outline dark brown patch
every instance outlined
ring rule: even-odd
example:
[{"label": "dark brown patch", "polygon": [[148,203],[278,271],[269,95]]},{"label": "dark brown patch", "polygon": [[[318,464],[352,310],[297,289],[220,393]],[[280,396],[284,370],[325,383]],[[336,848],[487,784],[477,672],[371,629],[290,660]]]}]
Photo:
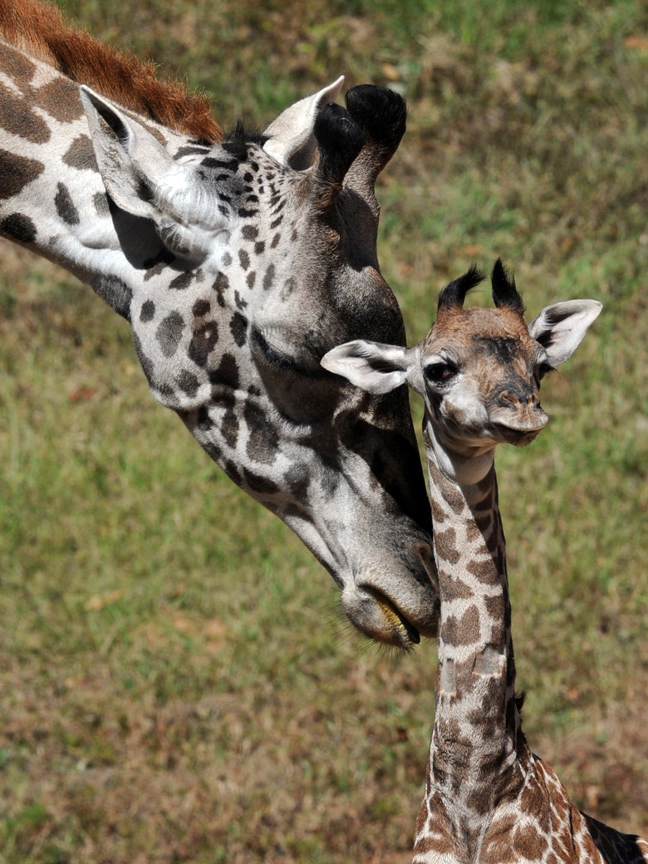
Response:
[{"label": "dark brown patch", "polygon": [[31,218],[21,213],[14,213],[4,218],[0,224],[0,233],[15,241],[23,243],[33,243],[37,234],[35,225]]},{"label": "dark brown patch", "polygon": [[70,123],[81,118],[84,113],[82,104],[80,100],[78,88],[68,80],[61,77],[57,77],[33,92],[33,98],[36,104],[61,123]]},{"label": "dark brown patch", "polygon": [[463,645],[470,645],[479,641],[480,637],[480,624],[479,611],[475,605],[471,605],[458,621],[454,616],[449,616],[442,626],[441,633],[444,642],[450,645],[456,646]]},{"label": "dark brown patch", "polygon": [[244,468],[243,471],[245,481],[248,487],[252,492],[256,492],[260,494],[274,494],[280,491],[280,490],[276,483],[269,479],[258,475]]},{"label": "dark brown patch", "polygon": [[247,401],[244,410],[244,418],[249,434],[247,445],[247,452],[250,458],[256,462],[272,464],[275,460],[279,444],[279,437],[275,428],[269,424],[267,419],[259,408],[252,401]]},{"label": "dark brown patch", "polygon": [[237,312],[233,316],[230,323],[230,329],[233,337],[237,345],[240,347],[245,343],[247,336],[247,331],[248,321],[244,316]]},{"label": "dark brown patch", "polygon": [[[102,192],[97,192],[93,197],[93,202],[97,215],[102,216],[106,216],[109,214],[110,210],[106,194]],[[148,271],[144,278],[150,278],[151,271]]]},{"label": "dark brown patch", "polygon": [[177,383],[181,390],[191,398],[194,398],[199,388],[199,382],[197,377],[192,373],[184,369],[177,378]]},{"label": "dark brown patch", "polygon": [[41,144],[47,142],[52,136],[46,122],[33,111],[30,102],[25,98],[16,95],[0,83],[0,125],[8,132],[31,142]]},{"label": "dark brown patch", "polygon": [[28,92],[31,82],[36,72],[37,67],[30,59],[21,52],[5,44],[0,44],[0,61],[2,68],[6,73],[23,92]]},{"label": "dark brown patch", "polygon": [[189,271],[186,272],[182,273],[173,279],[169,285],[169,288],[173,290],[184,290],[190,286],[195,274]]},{"label": "dark brown patch", "polygon": [[435,550],[439,558],[451,564],[455,564],[460,560],[461,555],[456,545],[456,533],[454,528],[451,527],[444,531],[435,532],[434,537]]},{"label": "dark brown patch", "polygon": [[248,252],[244,250],[239,250],[239,261],[242,268],[245,272],[249,268],[250,262],[250,258]]},{"label": "dark brown patch", "polygon": [[194,330],[193,336],[188,349],[188,356],[197,365],[202,367],[206,366],[208,358],[214,349],[218,341],[218,324],[214,321],[210,321],[201,325]]},{"label": "dark brown patch", "polygon": [[478,561],[471,560],[466,566],[467,571],[477,578],[481,584],[492,586],[499,584],[499,573],[497,568],[491,559]]},{"label": "dark brown patch", "polygon": [[236,415],[233,411],[229,410],[225,413],[221,427],[221,432],[228,446],[233,449],[235,448],[238,440],[239,425],[239,421]]},{"label": "dark brown patch", "polygon": [[275,274],[275,268],[273,264],[270,264],[267,270],[263,280],[263,290],[269,290],[274,282]]},{"label": "dark brown patch", "polygon": [[140,312],[140,322],[147,323],[152,320],[155,314],[155,306],[152,300],[146,300],[142,305]]},{"label": "dark brown patch", "polygon": [[212,370],[209,374],[210,383],[215,386],[223,386],[235,389],[239,388],[240,380],[238,366],[235,357],[229,353],[224,353],[221,358],[220,363],[217,369]]},{"label": "dark brown patch", "polygon": [[251,290],[253,288],[256,280],[256,271],[250,271],[247,276],[246,281],[247,285]]},{"label": "dark brown patch", "polygon": [[18,194],[29,183],[34,181],[44,170],[44,165],[39,161],[20,156],[5,150],[0,150],[0,199],[8,199]]},{"label": "dark brown patch", "polygon": [[156,337],[164,356],[169,357],[173,356],[177,349],[184,330],[185,324],[183,317],[177,312],[172,312],[162,320],[156,331]]},{"label": "dark brown patch", "polygon": [[432,512],[433,522],[436,525],[446,521],[446,515],[444,511],[438,504],[435,500],[432,500],[431,505]]},{"label": "dark brown patch", "polygon": [[57,192],[55,198],[55,207],[60,218],[69,225],[78,225],[80,221],[79,213],[72,199],[68,189],[64,184],[59,182],[57,186]]},{"label": "dark brown patch", "polygon": [[90,170],[98,172],[96,160],[91,140],[87,135],[83,134],[75,138],[63,157],[63,162],[68,165],[78,170]]},{"label": "dark brown patch", "polygon": [[203,299],[195,301],[192,311],[193,315],[197,317],[203,317],[207,315],[210,311],[211,307],[209,302]]},{"label": "dark brown patch", "polygon": [[457,599],[469,599],[473,597],[474,593],[470,587],[459,580],[461,579],[443,579],[442,598],[444,602]]}]

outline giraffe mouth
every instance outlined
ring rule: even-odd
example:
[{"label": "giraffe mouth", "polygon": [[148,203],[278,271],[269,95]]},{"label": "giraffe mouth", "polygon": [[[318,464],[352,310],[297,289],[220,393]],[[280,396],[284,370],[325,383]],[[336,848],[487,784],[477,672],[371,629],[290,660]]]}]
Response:
[{"label": "giraffe mouth", "polygon": [[421,640],[419,632],[407,619],[393,603],[381,592],[373,588],[366,586],[364,590],[373,597],[382,614],[389,624],[404,649],[410,649],[415,645],[419,644]]}]

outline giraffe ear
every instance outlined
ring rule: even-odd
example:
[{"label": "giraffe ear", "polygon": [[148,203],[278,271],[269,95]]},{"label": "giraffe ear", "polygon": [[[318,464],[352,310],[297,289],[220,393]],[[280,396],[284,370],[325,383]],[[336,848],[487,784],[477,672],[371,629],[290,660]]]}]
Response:
[{"label": "giraffe ear", "polygon": [[410,371],[415,365],[414,349],[409,349],[362,340],[356,340],[339,346],[328,352],[321,360],[321,365],[327,370],[343,377],[359,388],[374,395],[385,394],[407,382]]},{"label": "giraffe ear", "polygon": [[281,164],[297,170],[305,170],[311,166],[316,146],[314,131],[316,117],[321,105],[335,101],[343,85],[344,76],[340,76],[337,80],[318,92],[295,103],[284,111],[268,126],[264,132],[268,139],[263,148],[266,152]]},{"label": "giraffe ear", "polygon": [[129,117],[110,102],[83,85],[80,89],[81,100],[87,117],[98,168],[110,197],[120,209],[135,216],[153,220],[159,237],[171,251],[182,257],[204,257],[214,230],[222,230],[223,218],[218,209],[216,198],[200,183],[193,169],[174,160],[164,145],[143,125]]},{"label": "giraffe ear", "polygon": [[551,366],[557,366],[569,359],[579,346],[589,327],[598,316],[602,308],[602,304],[594,300],[571,300],[547,306],[540,313],[529,325],[530,335],[545,348]]}]

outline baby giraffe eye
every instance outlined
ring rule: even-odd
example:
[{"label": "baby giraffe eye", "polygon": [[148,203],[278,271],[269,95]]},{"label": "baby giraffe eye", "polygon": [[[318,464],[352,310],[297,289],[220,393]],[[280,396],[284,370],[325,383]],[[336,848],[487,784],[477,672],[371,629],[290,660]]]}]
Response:
[{"label": "baby giraffe eye", "polygon": [[424,373],[427,380],[434,384],[442,384],[447,382],[457,374],[458,368],[455,364],[450,361],[441,361],[432,363],[425,367]]}]

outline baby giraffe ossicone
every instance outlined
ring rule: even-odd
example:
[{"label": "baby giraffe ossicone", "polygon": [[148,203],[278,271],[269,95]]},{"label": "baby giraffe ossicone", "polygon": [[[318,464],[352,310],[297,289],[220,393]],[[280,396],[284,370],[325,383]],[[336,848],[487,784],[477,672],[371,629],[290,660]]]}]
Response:
[{"label": "baby giraffe ossicone", "polygon": [[439,298],[436,323],[420,344],[410,349],[362,341],[347,342],[326,354],[321,365],[371,393],[385,393],[407,382],[425,401],[424,435],[428,465],[441,610],[435,695],[436,703],[425,796],[418,818],[414,852],[415,864],[511,864],[524,861],[546,864],[639,864],[648,861],[648,843],[635,836],[623,834],[578,811],[552,769],[530,751],[521,728],[520,706],[515,696],[515,674],[504,538],[498,505],[494,458],[495,445],[506,442],[522,447],[532,441],[549,420],[538,400],[541,378],[571,357],[602,307],[594,300],[573,300],[548,306],[527,326],[522,301],[513,280],[498,259],[492,274],[493,309],[463,307],[466,293],[484,278],[475,268],[445,287]]}]

